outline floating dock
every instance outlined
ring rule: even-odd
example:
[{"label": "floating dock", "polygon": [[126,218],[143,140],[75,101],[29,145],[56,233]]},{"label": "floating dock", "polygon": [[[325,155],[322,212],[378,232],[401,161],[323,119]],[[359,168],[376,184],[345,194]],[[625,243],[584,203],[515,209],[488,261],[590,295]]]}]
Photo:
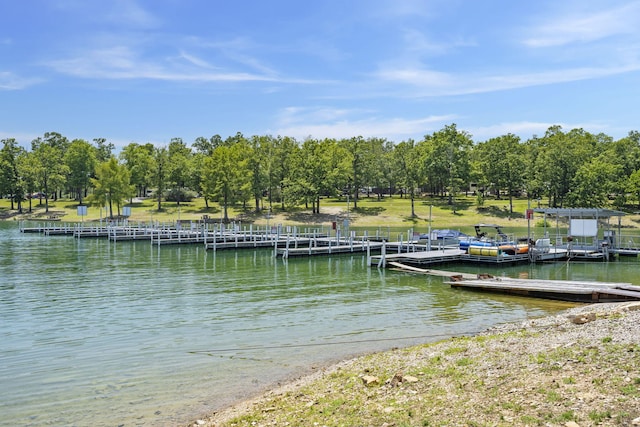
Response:
[{"label": "floating dock", "polygon": [[460,280],[452,280],[448,283],[451,287],[479,291],[525,296],[566,301],[587,303],[636,301],[640,300],[640,287],[627,283],[608,283],[580,281],[540,280],[527,279],[501,278],[494,278],[470,280],[466,279]]}]

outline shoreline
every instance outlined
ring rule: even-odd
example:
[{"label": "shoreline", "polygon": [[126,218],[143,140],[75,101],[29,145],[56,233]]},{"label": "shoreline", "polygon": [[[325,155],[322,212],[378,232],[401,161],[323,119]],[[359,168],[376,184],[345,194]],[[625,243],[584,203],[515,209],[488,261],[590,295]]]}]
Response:
[{"label": "shoreline", "polygon": [[[543,425],[534,422],[536,414],[548,413],[552,420],[548,425],[560,425],[570,427],[596,425],[640,425],[640,350],[640,302],[624,303],[605,303],[577,306],[552,315],[499,325],[469,337],[456,337],[408,348],[364,355],[315,368],[315,372],[292,379],[280,386],[191,422],[184,426],[222,427],[227,426],[297,425],[335,425],[355,422],[367,425],[369,419],[381,420],[374,425],[392,425],[405,414],[422,414],[423,422],[409,425],[428,425],[475,420],[480,425]],[[460,403],[451,407],[449,400],[441,401],[442,393],[451,394],[449,380],[436,375],[427,379],[425,363],[450,359],[451,364],[445,372],[460,371],[462,389],[453,391],[452,399]],[[628,372],[618,380],[623,383],[607,386],[609,378],[618,378],[619,373],[608,372],[608,377],[595,379],[590,377],[605,367],[610,371],[625,370],[625,360],[609,359],[614,351],[609,346],[627,346],[620,359],[631,357],[637,372]],[[499,390],[507,400],[521,400],[516,411],[507,403],[495,402],[496,411],[485,410],[484,401]],[[360,402],[363,407],[355,416],[344,403],[340,412],[323,409],[326,401]],[[562,405],[540,391],[558,385],[567,395]],[[575,360],[585,359],[580,352],[587,352],[594,360],[582,361],[578,369],[574,369]],[[499,384],[497,389],[489,386],[497,371],[504,384]],[[560,352],[549,366],[545,356]],[[574,374],[564,379],[560,378],[568,366]],[[469,387],[481,377],[480,387]],[[499,362],[513,358],[514,364]],[[531,375],[536,369],[542,369],[542,373]],[[398,404],[399,396],[403,398],[404,406]],[[600,387],[602,392],[588,391]],[[601,406],[603,402],[614,411]],[[575,350],[578,356],[567,354]],[[459,351],[463,356],[453,357]],[[385,417],[391,421],[383,424]]]}]

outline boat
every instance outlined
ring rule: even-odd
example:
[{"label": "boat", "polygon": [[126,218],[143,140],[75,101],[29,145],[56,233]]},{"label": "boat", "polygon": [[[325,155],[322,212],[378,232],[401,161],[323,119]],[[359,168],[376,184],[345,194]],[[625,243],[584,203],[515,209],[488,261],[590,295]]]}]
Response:
[{"label": "boat", "polygon": [[460,239],[460,248],[467,251],[471,255],[495,256],[502,255],[514,255],[527,254],[529,250],[529,246],[528,239],[519,239],[522,241],[515,241],[509,238],[499,225],[495,224],[487,224],[482,223],[474,225],[476,236],[469,236],[465,239]]}]

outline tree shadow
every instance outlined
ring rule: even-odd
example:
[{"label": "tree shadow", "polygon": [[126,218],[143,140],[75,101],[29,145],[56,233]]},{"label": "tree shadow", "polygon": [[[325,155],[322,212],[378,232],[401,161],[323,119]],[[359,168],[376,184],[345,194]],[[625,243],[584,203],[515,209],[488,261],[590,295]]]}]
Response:
[{"label": "tree shadow", "polygon": [[524,218],[524,214],[516,212],[510,212],[508,205],[501,208],[497,206],[491,205],[493,206],[481,206],[476,208],[476,210],[479,214],[487,216],[491,216],[501,218],[513,218],[511,219],[520,218]]},{"label": "tree shadow", "polygon": [[385,211],[385,208],[376,206],[377,207],[360,207],[353,209],[353,213],[354,212],[359,215],[366,216],[377,216],[381,214],[381,213]]}]

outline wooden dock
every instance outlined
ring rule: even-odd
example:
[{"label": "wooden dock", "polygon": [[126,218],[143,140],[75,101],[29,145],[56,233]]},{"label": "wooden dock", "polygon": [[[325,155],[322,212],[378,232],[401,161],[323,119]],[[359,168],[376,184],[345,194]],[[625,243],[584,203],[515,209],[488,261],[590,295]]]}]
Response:
[{"label": "wooden dock", "polygon": [[543,280],[520,279],[502,277],[478,280],[453,280],[448,283],[454,288],[460,288],[481,291],[533,297],[566,301],[590,303],[599,302],[619,302],[640,300],[640,287],[627,283],[609,283],[582,281]]},{"label": "wooden dock", "polygon": [[356,242],[350,241],[331,239],[317,239],[311,241],[304,247],[290,247],[291,242],[289,240],[285,247],[277,250],[276,254],[284,258],[310,256],[332,255],[351,253],[369,253],[372,251],[379,251],[385,243],[366,240],[361,240]]}]

